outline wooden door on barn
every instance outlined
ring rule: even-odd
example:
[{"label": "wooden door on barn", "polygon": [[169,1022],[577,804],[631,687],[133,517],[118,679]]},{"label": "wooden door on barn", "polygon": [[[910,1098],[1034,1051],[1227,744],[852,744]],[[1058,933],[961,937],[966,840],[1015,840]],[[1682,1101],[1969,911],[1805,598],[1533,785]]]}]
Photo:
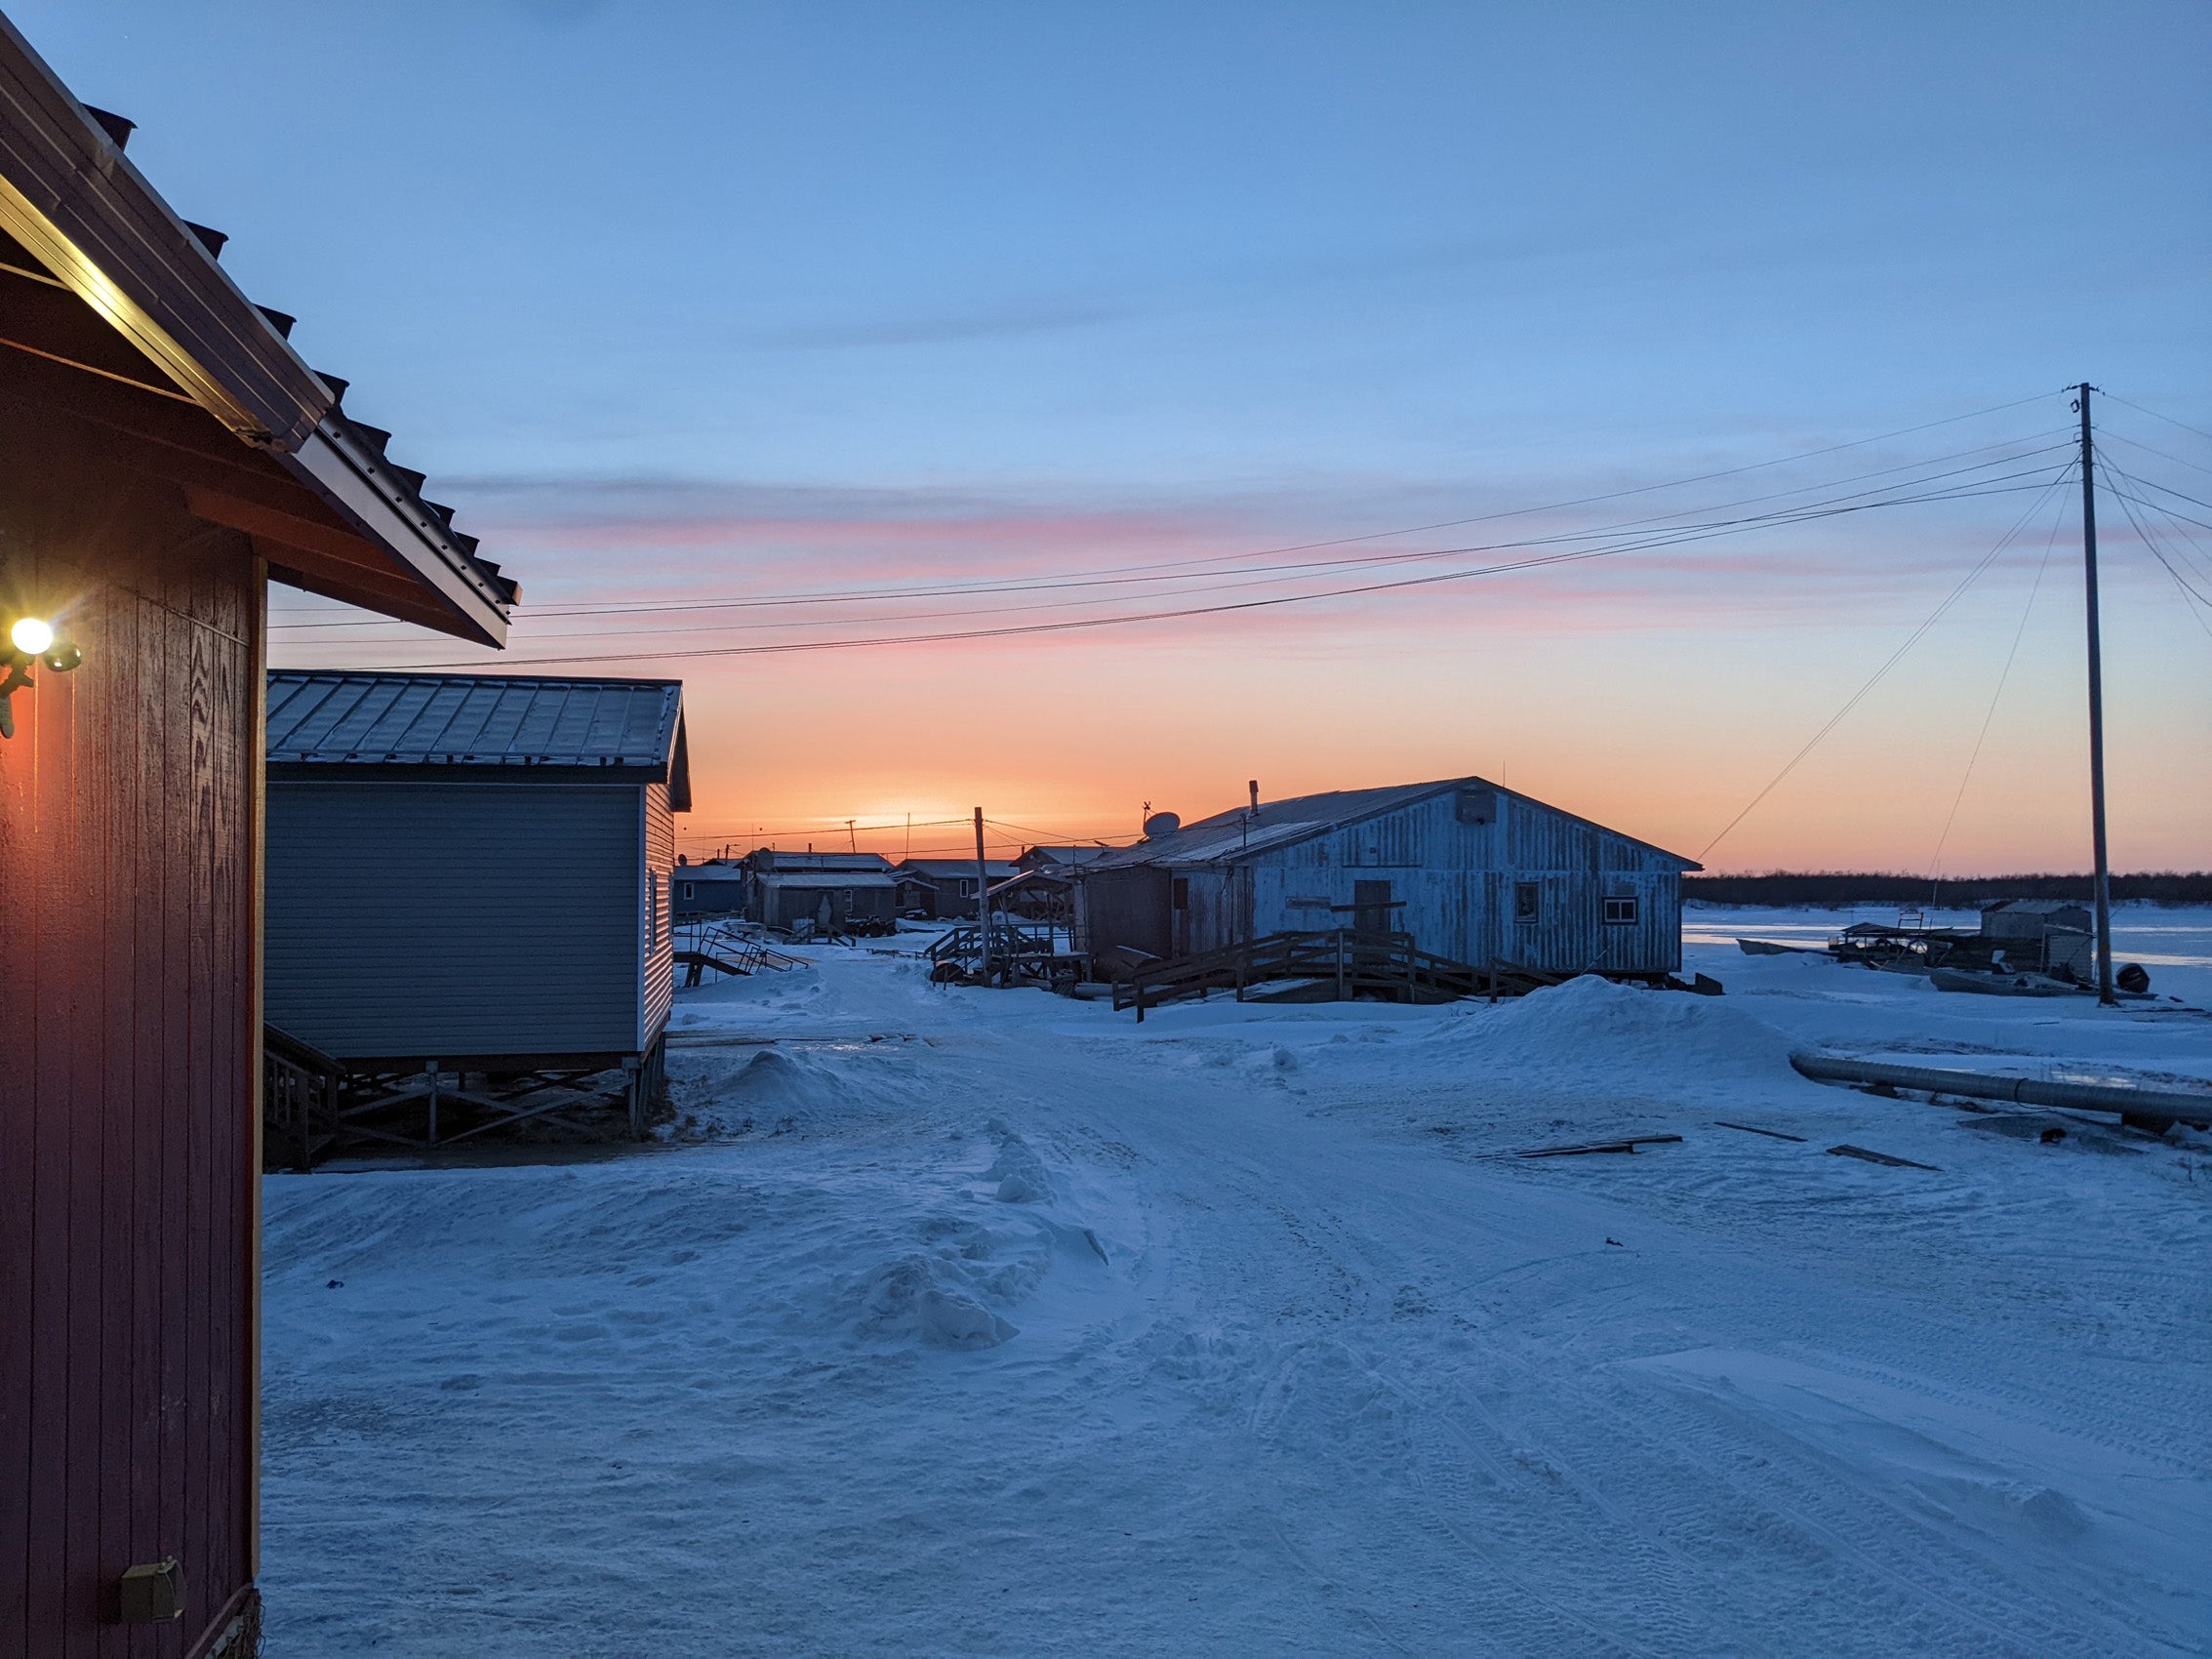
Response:
[{"label": "wooden door on barn", "polygon": [[1392,884],[1387,880],[1357,880],[1354,885],[1353,920],[1355,937],[1366,942],[1378,941],[1390,932],[1393,910]]}]

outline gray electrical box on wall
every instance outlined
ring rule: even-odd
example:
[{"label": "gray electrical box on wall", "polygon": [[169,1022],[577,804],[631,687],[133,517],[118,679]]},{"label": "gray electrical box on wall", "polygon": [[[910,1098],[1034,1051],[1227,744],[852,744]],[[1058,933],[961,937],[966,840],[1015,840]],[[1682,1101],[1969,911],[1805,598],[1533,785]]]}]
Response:
[{"label": "gray electrical box on wall", "polygon": [[179,1558],[171,1557],[154,1563],[135,1565],[124,1571],[119,1584],[119,1622],[129,1625],[159,1624],[181,1619],[184,1609],[185,1592]]}]

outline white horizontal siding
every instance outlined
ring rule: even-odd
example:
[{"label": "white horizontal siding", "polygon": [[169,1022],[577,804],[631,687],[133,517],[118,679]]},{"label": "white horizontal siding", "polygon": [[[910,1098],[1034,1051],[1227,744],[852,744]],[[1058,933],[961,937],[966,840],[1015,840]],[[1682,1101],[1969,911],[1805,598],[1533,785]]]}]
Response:
[{"label": "white horizontal siding", "polygon": [[445,1057],[636,1051],[641,1012],[641,788],[548,785],[273,782],[267,788],[264,1006],[269,1023],[339,1057]]}]

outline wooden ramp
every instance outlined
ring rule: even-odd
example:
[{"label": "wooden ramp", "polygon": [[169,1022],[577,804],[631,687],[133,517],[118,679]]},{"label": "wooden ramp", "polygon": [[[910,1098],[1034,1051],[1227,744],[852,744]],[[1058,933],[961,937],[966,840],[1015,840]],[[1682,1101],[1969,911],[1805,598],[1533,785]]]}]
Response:
[{"label": "wooden ramp", "polygon": [[[1141,1021],[1148,1008],[1220,990],[1232,990],[1241,1001],[1255,987],[1301,981],[1297,994],[1319,1000],[1339,1000],[1362,995],[1412,1003],[1442,1002],[1487,991],[1498,975],[1420,949],[1408,933],[1369,934],[1347,929],[1281,932],[1208,952],[1145,964],[1114,986],[1115,1009],[1135,1008]],[[1514,984],[1511,992],[1534,987]]]}]

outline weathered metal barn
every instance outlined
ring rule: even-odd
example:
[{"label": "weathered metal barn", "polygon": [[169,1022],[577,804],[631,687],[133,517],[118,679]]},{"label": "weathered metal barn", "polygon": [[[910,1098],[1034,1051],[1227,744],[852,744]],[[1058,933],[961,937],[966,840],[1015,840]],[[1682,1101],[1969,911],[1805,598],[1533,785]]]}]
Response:
[{"label": "weathered metal barn", "polygon": [[[501,643],[514,588],[385,453],[386,436],[340,408],[343,383],[311,371],[285,339],[292,319],[257,308],[217,263],[221,235],[181,222],[123,152],[131,123],[81,105],[5,19],[0,17],[0,675],[14,735],[0,736],[0,933],[10,952],[0,1045],[0,1655],[228,1656],[259,1652],[258,1551],[262,659],[267,583],[305,588],[477,643]],[[20,623],[51,624],[54,642],[11,651]]]},{"label": "weathered metal barn", "polygon": [[1500,961],[1552,973],[1668,974],[1680,967],[1680,875],[1696,863],[1475,777],[1263,802],[1184,827],[1155,820],[1153,835],[1078,867],[1077,946],[1098,957],[1120,946],[1157,957],[1179,957],[1284,932],[1347,928],[1373,934],[1405,933],[1426,951],[1481,968]]},{"label": "weathered metal barn", "polygon": [[690,810],[688,765],[679,682],[286,670],[268,676],[265,1016],[272,1027],[361,1071],[503,1072],[634,1067],[656,1052],[670,1005],[673,812]]}]

